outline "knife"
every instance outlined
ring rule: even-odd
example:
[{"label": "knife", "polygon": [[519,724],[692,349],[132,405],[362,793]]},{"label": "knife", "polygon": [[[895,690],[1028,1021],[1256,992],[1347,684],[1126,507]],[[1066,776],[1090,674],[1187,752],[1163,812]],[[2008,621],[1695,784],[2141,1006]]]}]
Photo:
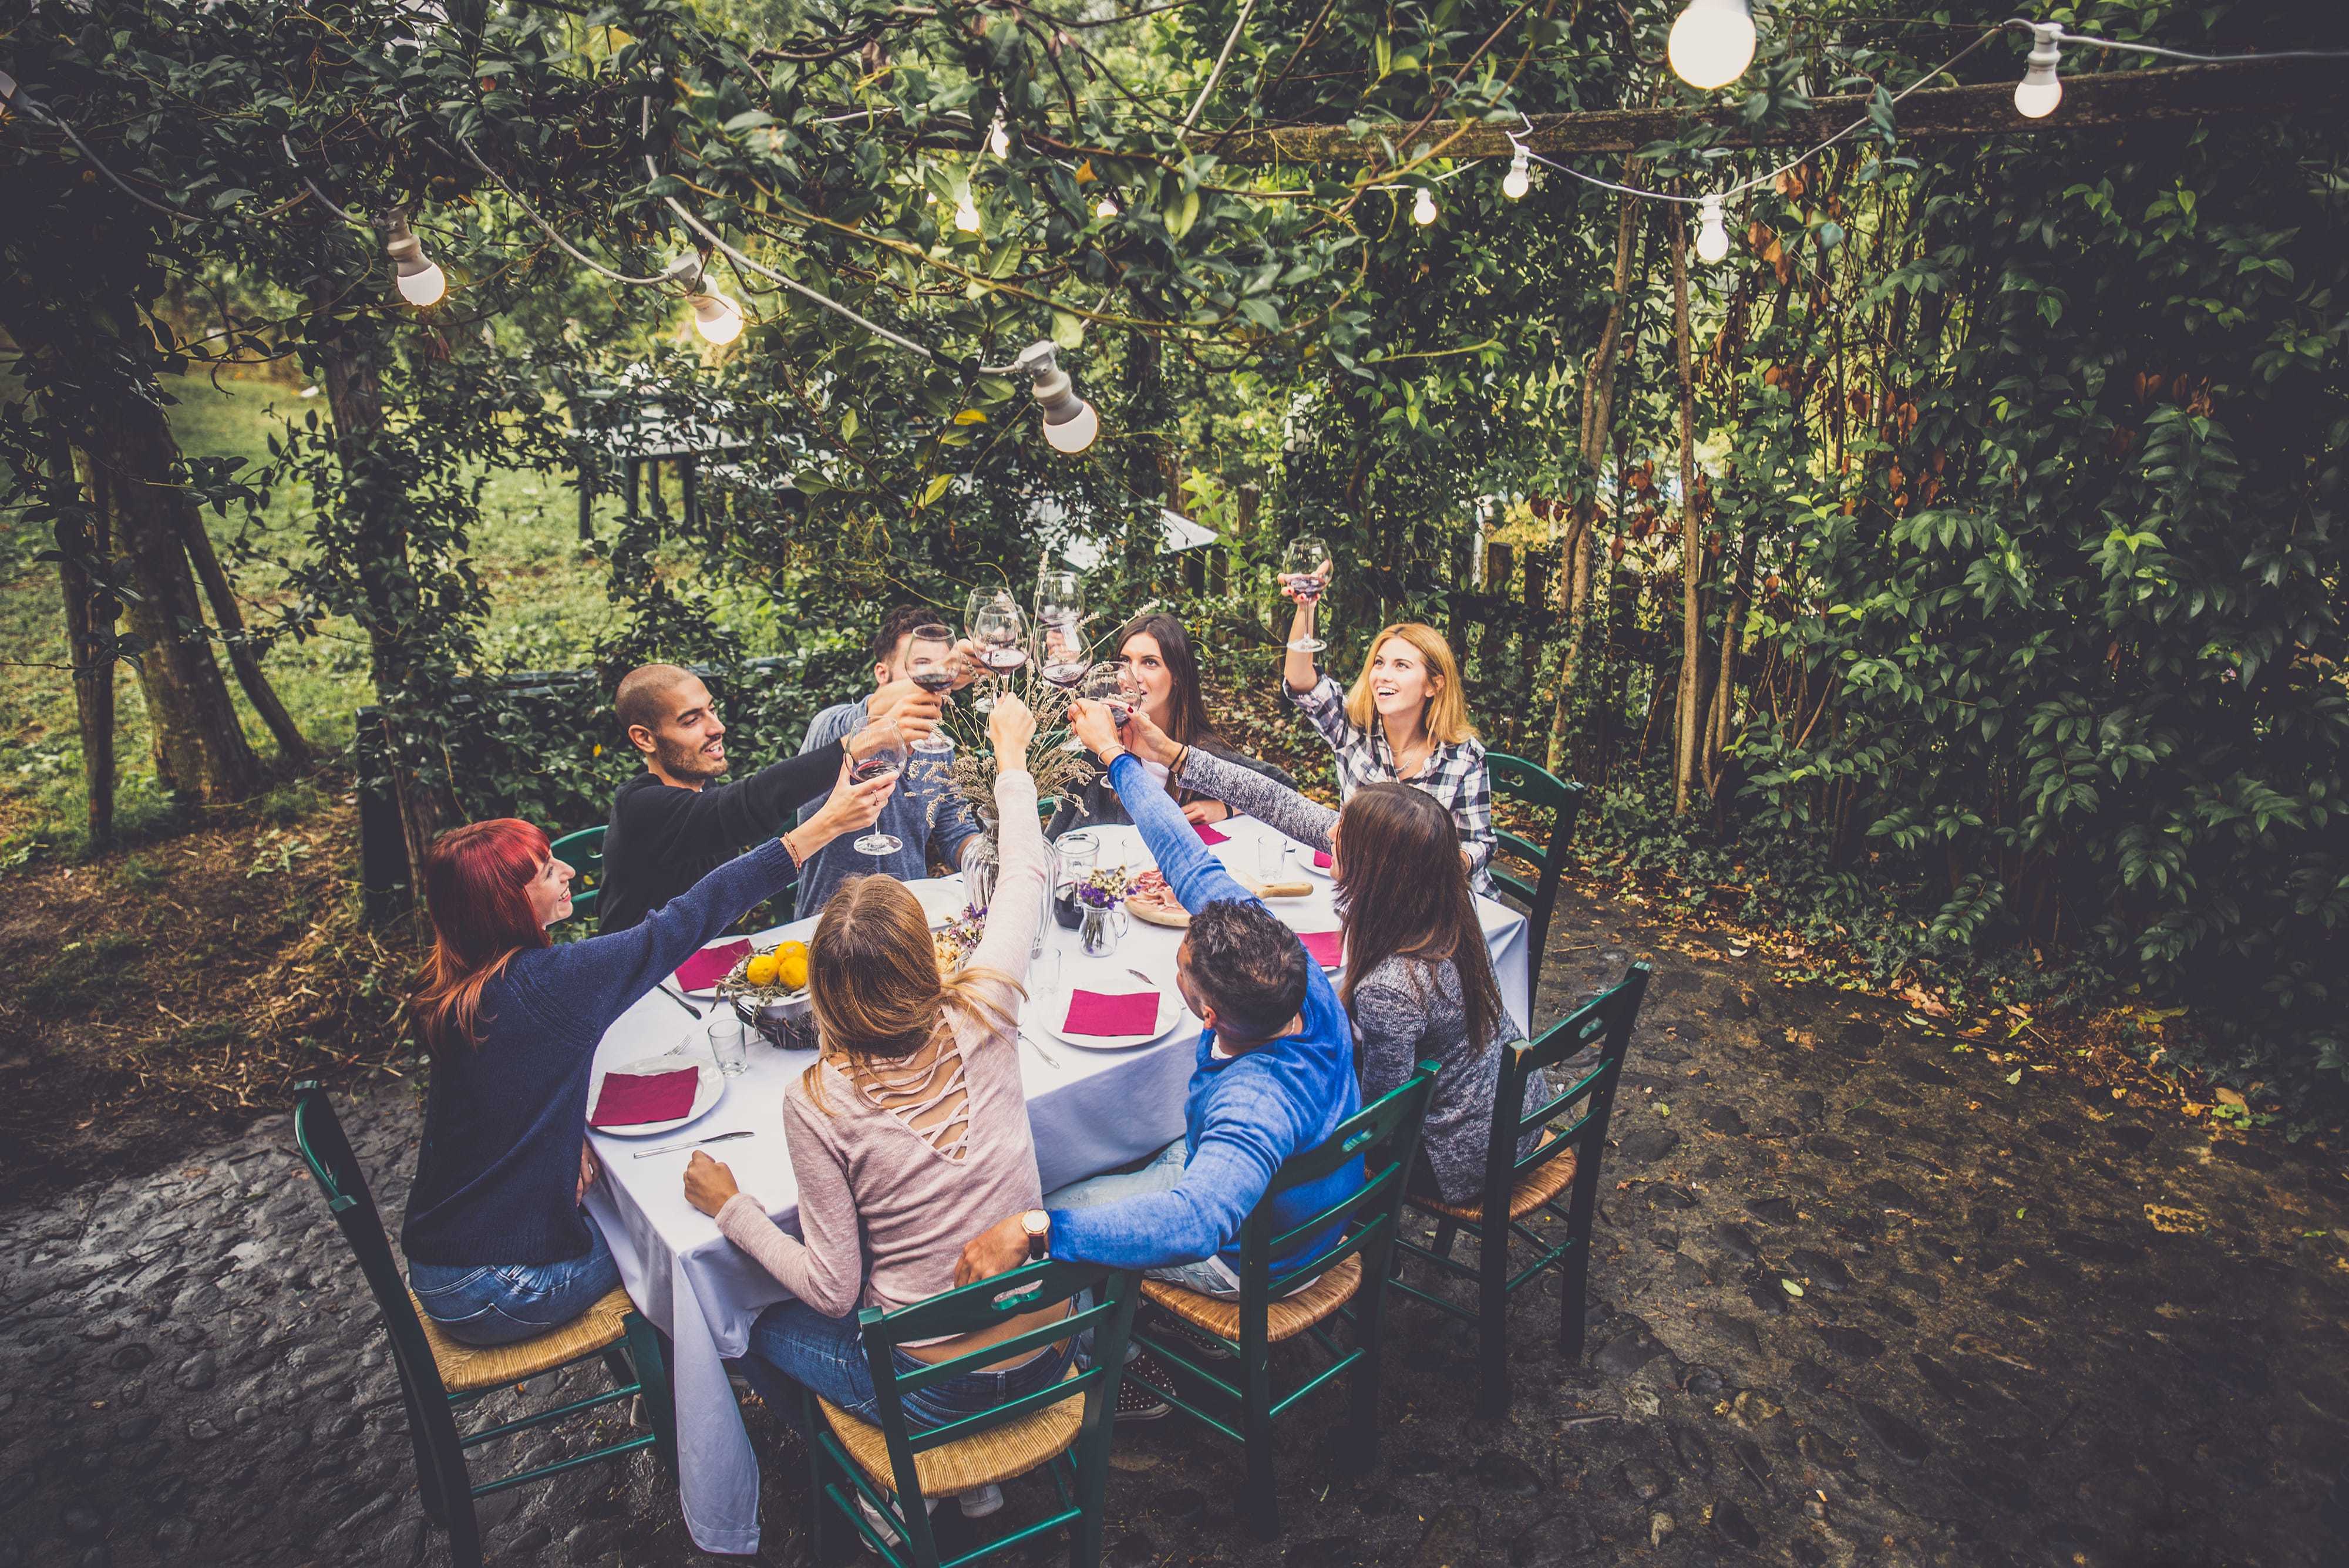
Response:
[{"label": "knife", "polygon": [[698,1020],[702,1017],[702,1011],[692,1004],[679,992],[672,989],[666,982],[657,982],[657,989],[675,1002],[691,1016]]},{"label": "knife", "polygon": [[703,1145],[753,1136],[755,1129],[745,1129],[711,1136],[708,1137],[671,1144],[635,1152],[634,1158],[640,1158],[695,1147]]}]

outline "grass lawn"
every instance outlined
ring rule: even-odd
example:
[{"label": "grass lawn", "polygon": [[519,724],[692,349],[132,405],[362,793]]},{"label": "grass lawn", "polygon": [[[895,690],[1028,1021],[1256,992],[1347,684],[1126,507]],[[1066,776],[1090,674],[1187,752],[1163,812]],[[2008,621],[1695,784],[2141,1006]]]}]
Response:
[{"label": "grass lawn", "polygon": [[[0,690],[0,867],[79,849],[82,812],[81,764],[56,568],[33,557],[51,541],[0,513],[0,633],[19,666]],[[482,527],[472,555],[493,606],[484,648],[493,667],[564,669],[585,661],[607,616],[604,564],[581,553],[576,537],[576,501],[569,473],[497,470],[487,478]],[[369,697],[366,640],[348,621],[333,619],[305,641],[283,640],[267,654],[266,671],[302,729],[324,753],[347,746],[354,711]],[[272,380],[183,379],[172,384],[174,429],[190,455],[242,455],[256,464],[267,461],[267,438],[284,418],[323,407],[299,388]],[[279,563],[304,548],[307,487],[290,486],[256,519],[205,513],[205,520],[256,628],[272,621],[285,576]],[[134,671],[117,670],[121,826],[131,838],[162,826],[170,810],[154,787],[147,719]],[[606,533],[620,504],[610,496],[598,498],[598,525]],[[246,729],[265,757],[269,738],[248,711]]]}]

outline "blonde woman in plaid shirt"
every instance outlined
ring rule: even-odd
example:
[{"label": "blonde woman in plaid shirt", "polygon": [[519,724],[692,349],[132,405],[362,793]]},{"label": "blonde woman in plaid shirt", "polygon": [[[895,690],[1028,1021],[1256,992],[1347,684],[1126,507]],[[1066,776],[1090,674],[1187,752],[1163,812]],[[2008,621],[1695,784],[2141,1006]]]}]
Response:
[{"label": "blonde woman in plaid shirt", "polygon": [[1417,786],[1446,806],[1456,825],[1472,888],[1485,898],[1497,896],[1487,867],[1495,846],[1490,814],[1491,792],[1484,749],[1469,719],[1455,660],[1443,634],[1423,623],[1397,623],[1383,628],[1373,640],[1362,671],[1349,693],[1316,667],[1312,655],[1294,645],[1311,637],[1313,607],[1299,604],[1284,665],[1285,689],[1334,750],[1343,801],[1364,784],[1395,780]]}]

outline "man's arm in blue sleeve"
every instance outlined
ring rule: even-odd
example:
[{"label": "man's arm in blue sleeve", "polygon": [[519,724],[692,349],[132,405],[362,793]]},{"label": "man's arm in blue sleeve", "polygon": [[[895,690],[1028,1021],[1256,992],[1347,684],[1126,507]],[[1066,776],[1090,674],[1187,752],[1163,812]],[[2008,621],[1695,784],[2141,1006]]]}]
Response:
[{"label": "man's arm in blue sleeve", "polygon": [[1050,1210],[1050,1247],[1054,1257],[1121,1268],[1153,1268],[1201,1261],[1229,1245],[1269,1185],[1282,1157],[1263,1129],[1244,1127],[1208,1128],[1174,1189],[1088,1209]]},{"label": "man's arm in blue sleeve", "polygon": [[1139,831],[1168,884],[1186,910],[1195,912],[1216,901],[1255,902],[1255,896],[1236,880],[1208,850],[1170,794],[1129,752],[1112,762],[1109,776],[1130,819]]}]

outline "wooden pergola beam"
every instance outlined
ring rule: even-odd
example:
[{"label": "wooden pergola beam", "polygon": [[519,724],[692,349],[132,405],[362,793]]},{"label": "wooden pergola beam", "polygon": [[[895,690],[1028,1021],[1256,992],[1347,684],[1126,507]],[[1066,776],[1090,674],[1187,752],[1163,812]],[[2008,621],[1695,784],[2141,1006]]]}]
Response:
[{"label": "wooden pergola beam", "polygon": [[[2013,109],[2012,82],[1920,89],[1895,108],[1895,122],[1901,138],[1972,138],[2230,116],[2340,115],[2349,93],[2349,73],[2339,61],[2274,59],[2253,63],[2108,71],[2066,78],[2060,109],[2044,119],[2026,119]],[[1599,110],[1532,117],[1531,151],[1549,157],[1629,152],[1683,132],[1692,119],[1709,120],[1725,131],[1717,145],[1734,148],[1816,145],[1867,114],[1869,99],[1859,95],[1817,99],[1806,109],[1766,130],[1747,126],[1732,108],[1693,116],[1682,109]],[[1272,129],[1195,132],[1192,142],[1231,164],[1258,165],[1286,162],[1383,162],[1388,155],[1382,140],[1360,137],[1343,124],[1307,124]],[[1506,157],[1511,152],[1510,125],[1436,121],[1414,139],[1413,146],[1440,147],[1443,157]]]}]

